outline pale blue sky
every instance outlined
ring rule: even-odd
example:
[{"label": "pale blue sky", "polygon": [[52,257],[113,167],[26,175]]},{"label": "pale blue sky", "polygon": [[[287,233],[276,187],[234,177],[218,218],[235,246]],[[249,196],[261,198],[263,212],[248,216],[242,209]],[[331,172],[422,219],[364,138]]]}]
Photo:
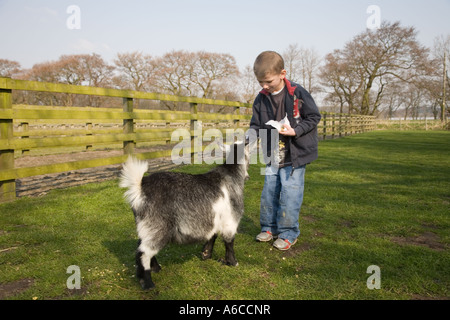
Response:
[{"label": "pale blue sky", "polygon": [[[161,0],[157,1],[129,0],[0,0],[0,27],[2,31],[0,45],[0,58],[18,61],[25,69],[36,63],[58,59],[61,54],[97,53],[110,63],[118,52],[140,51],[156,56],[161,55],[174,49],[192,51],[203,50],[230,54],[235,57],[239,66],[251,65],[260,52],[268,49],[282,52],[290,44],[297,43],[301,46],[314,48],[322,55],[343,47],[345,43],[366,29],[366,22],[370,15],[366,12],[368,5],[378,5],[381,10],[381,20],[400,21],[403,26],[414,26],[419,32],[418,41],[427,46],[432,46],[435,36],[450,34],[450,0],[326,0],[312,1],[290,0],[229,0],[225,1],[205,0]],[[66,22],[70,15],[66,11],[71,4],[80,7],[81,30],[67,29]]]}]

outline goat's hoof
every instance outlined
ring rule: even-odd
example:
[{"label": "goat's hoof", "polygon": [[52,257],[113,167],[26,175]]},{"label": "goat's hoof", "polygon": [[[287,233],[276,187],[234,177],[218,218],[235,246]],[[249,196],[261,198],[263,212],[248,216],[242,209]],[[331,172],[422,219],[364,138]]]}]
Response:
[{"label": "goat's hoof", "polygon": [[202,252],[202,260],[206,260],[211,258],[212,254],[212,252],[208,252],[208,250],[206,250]]},{"label": "goat's hoof", "polygon": [[225,260],[221,258],[222,259],[217,260],[220,262],[225,265],[234,267],[238,266],[238,262],[235,260],[234,262]]},{"label": "goat's hoof", "polygon": [[152,282],[148,283],[142,279],[139,281],[142,288],[142,289],[146,291],[151,289],[155,288],[155,284]]}]

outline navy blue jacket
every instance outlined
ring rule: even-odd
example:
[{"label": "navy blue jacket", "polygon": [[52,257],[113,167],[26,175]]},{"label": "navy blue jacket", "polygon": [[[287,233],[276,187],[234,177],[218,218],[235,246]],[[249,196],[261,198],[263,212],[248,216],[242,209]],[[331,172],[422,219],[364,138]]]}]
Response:
[{"label": "navy blue jacket", "polygon": [[[321,118],[321,116],[313,98],[304,88],[297,84],[286,79],[284,79],[286,87],[285,108],[291,127],[295,130],[296,136],[289,137],[290,150],[293,169],[310,163],[318,158],[318,141],[317,126]],[[255,129],[258,134],[260,129],[268,129],[266,150],[265,151],[268,157],[272,154],[271,141],[271,130],[274,127],[264,124],[271,120],[276,120],[269,98],[270,93],[263,89],[255,99],[253,106],[253,115],[250,124],[250,129]]]}]

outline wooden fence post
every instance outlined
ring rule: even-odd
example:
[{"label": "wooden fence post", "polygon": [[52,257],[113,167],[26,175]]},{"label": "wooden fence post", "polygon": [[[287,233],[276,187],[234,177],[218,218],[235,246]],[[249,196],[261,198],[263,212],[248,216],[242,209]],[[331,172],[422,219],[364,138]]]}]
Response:
[{"label": "wooden fence post", "polygon": [[327,114],[328,113],[324,112],[323,117],[323,140],[326,140],[327,130]]},{"label": "wooden fence post", "polygon": [[349,128],[348,122],[350,115],[351,114],[346,114],[345,117],[345,136],[349,135],[348,134],[348,126]]},{"label": "wooden fence post", "polygon": [[335,137],[335,129],[336,131],[335,126],[335,119],[336,115],[334,114],[332,114],[332,139],[336,138]]},{"label": "wooden fence post", "polygon": [[354,135],[352,134],[356,133],[355,128],[355,117],[352,113],[350,116],[350,135]]},{"label": "wooden fence post", "polygon": [[[29,123],[27,122],[21,122],[20,124],[20,128],[22,132],[28,132],[29,130]],[[24,149],[21,151],[22,155],[28,155],[30,152],[30,150],[28,149]],[[21,136],[21,139],[25,139],[29,138],[29,136]]]},{"label": "wooden fence post", "polygon": [[[235,119],[234,122],[234,126],[235,128],[239,128],[240,124],[240,120],[239,119]],[[240,107],[234,107],[234,114],[239,116],[240,114]]]},{"label": "wooden fence post", "polygon": [[360,115],[359,114],[356,118],[356,134],[362,133],[361,132],[361,122],[362,116]]},{"label": "wooden fence post", "polygon": [[[135,132],[134,127],[134,120],[133,118],[131,119],[124,119],[123,122],[123,133],[127,134],[129,133],[133,133]],[[135,141],[131,140],[129,141],[124,141],[123,144],[123,152],[124,154],[128,154],[130,155],[134,153],[135,145]],[[123,111],[126,112],[133,112],[133,98],[123,98]]]},{"label": "wooden fence post", "polygon": [[[88,132],[86,135],[87,136],[92,136],[93,123],[91,122],[87,122],[85,127]],[[92,150],[93,145],[91,143],[90,145],[86,145],[85,147],[86,151],[88,150]]]},{"label": "wooden fence post", "polygon": [[198,121],[198,103],[190,103],[190,108],[191,118],[190,122],[191,140],[191,163],[198,164],[202,164],[202,153],[201,146],[199,146],[199,141],[201,145],[202,138],[201,136],[199,137],[198,135],[201,128],[201,122]]},{"label": "wooden fence post", "polygon": [[[165,124],[165,128],[170,129],[171,123],[169,120],[166,120]],[[167,138],[166,141],[166,145],[170,145],[171,141],[171,138]]]},{"label": "wooden fence post", "polygon": [[[5,180],[0,182],[0,203],[3,202],[12,201],[16,199],[16,180]],[[9,149],[7,150],[0,150],[0,170],[14,169],[14,149]],[[0,119],[0,138],[4,139],[13,140],[13,119]],[[5,111],[12,110],[12,90],[0,88],[0,110]]]}]

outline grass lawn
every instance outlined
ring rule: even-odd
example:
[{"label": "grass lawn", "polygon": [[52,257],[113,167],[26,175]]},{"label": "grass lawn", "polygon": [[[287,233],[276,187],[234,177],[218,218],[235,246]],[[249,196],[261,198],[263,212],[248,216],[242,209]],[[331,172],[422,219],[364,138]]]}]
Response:
[{"label": "grass lawn", "polygon": [[[201,300],[232,299],[448,299],[450,295],[450,210],[450,132],[409,132],[377,131],[334,140],[320,142],[320,158],[307,167],[304,202],[300,216],[301,233],[298,243],[288,252],[277,251],[268,243],[257,243],[254,239],[259,230],[259,200],[264,178],[260,173],[260,165],[252,165],[245,191],[245,212],[235,242],[235,252],[240,265],[234,268],[225,266],[218,262],[225,252],[222,240],[218,238],[212,260],[202,262],[200,255],[202,244],[182,246],[170,245],[159,253],[158,260],[164,269],[153,277],[157,289],[147,292],[142,291],[134,276],[134,253],[137,241],[133,214],[122,196],[125,190],[119,188],[117,180],[54,191],[40,198],[21,198],[14,202],[0,205],[0,299],[197,299]],[[68,290],[66,282],[71,275],[66,269],[72,265],[79,266],[81,275],[81,290]],[[366,283],[371,274],[366,271],[370,265],[379,266],[381,289],[369,290]],[[177,169],[184,172],[199,173],[208,170],[208,166],[191,165]]]}]

